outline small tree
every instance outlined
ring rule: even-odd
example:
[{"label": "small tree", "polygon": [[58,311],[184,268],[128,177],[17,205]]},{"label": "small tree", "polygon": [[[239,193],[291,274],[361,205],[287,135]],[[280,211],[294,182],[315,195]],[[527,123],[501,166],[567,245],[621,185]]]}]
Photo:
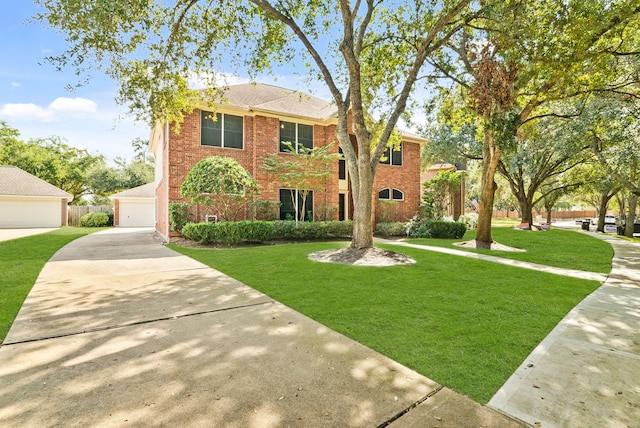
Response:
[{"label": "small tree", "polygon": [[275,153],[263,158],[261,168],[271,173],[283,186],[291,189],[292,206],[297,207],[296,198],[296,191],[303,201],[300,215],[296,212],[295,221],[305,221],[305,208],[306,198],[310,191],[316,191],[325,187],[325,179],[332,175],[331,163],[341,155],[337,153],[330,153],[333,143],[312,149],[299,145],[296,150],[290,142],[282,142],[286,147],[287,155]]},{"label": "small tree", "polygon": [[428,217],[433,217],[433,219],[441,219],[446,215],[448,206],[451,200],[451,195],[460,189],[462,181],[462,173],[455,171],[440,171],[432,179],[423,182],[424,189],[423,200],[423,205],[427,207]]},{"label": "small tree", "polygon": [[237,218],[240,206],[244,207],[248,201],[252,199],[255,194],[259,193],[257,185],[251,174],[236,161],[228,157],[222,156],[213,156],[200,161],[189,171],[181,187],[180,193],[182,197],[190,199],[193,203],[214,206],[220,218],[225,220]]}]

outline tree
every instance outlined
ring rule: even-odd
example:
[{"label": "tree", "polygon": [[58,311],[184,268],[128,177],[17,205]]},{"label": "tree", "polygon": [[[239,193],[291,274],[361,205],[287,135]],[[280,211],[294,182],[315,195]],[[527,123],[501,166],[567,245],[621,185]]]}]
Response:
[{"label": "tree", "polygon": [[214,2],[193,0],[166,3],[161,1],[93,2],[79,4],[77,0],[35,0],[46,9],[36,17],[66,33],[70,49],[51,60],[59,66],[89,67],[100,68],[120,83],[119,101],[128,104],[132,112],[154,124],[158,121],[179,123],[201,98],[188,82],[191,77],[197,76],[206,80],[210,95],[224,90],[216,81],[216,68],[225,65],[253,76],[285,64],[303,64],[308,68],[310,79],[324,81],[337,109],[336,137],[346,159],[354,205],[353,249],[373,247],[372,211],[373,201],[373,183],[379,161],[388,145],[393,145],[394,130],[400,118],[412,103],[411,94],[424,71],[427,57],[435,55],[464,24],[473,21],[482,11],[469,0],[402,0],[393,2],[294,0],[286,2],[263,0],[223,1]]},{"label": "tree", "polygon": [[94,195],[95,202],[101,201],[105,200],[107,196],[120,191],[140,186],[154,181],[154,164],[145,158],[136,158],[130,162],[123,158],[119,157],[115,159],[115,166],[108,166],[105,164],[98,165],[89,172],[87,178],[88,185],[90,189],[90,193]]},{"label": "tree", "polygon": [[[261,168],[269,172],[285,187],[290,189],[292,205],[296,209],[295,221],[305,221],[305,205],[307,197],[310,191],[316,191],[326,186],[325,179],[331,176],[332,172],[330,165],[341,155],[331,152],[333,144],[310,149],[301,145],[296,150],[290,142],[281,142],[285,145],[287,154],[283,155],[274,153],[262,159]],[[298,214],[296,192],[302,202],[300,212]]]},{"label": "tree", "polygon": [[61,189],[73,195],[71,203],[75,204],[79,203],[81,197],[89,191],[89,187],[87,183],[87,172],[96,166],[104,165],[104,157],[100,155],[92,155],[87,150],[75,148],[68,145],[60,137],[54,136],[47,138],[33,139],[26,142],[19,140],[19,133],[14,129],[9,128],[6,124],[2,122],[0,145],[0,164],[16,166]]},{"label": "tree", "polygon": [[448,212],[448,207],[451,202],[451,197],[456,191],[460,191],[460,187],[463,179],[462,173],[457,171],[440,171],[432,178],[423,183],[424,190],[423,199],[423,203],[427,208],[427,217],[435,219],[442,219]]},{"label": "tree", "polygon": [[545,118],[521,128],[519,144],[512,149],[504,152],[498,162],[498,172],[506,179],[513,194],[518,201],[522,223],[533,224],[533,208],[543,201],[552,206],[565,192],[582,184],[581,180],[569,179],[566,173],[575,167],[583,164],[592,157],[592,153],[582,139],[573,134],[564,121],[556,118]]},{"label": "tree", "polygon": [[633,221],[635,217],[638,196],[640,196],[640,86],[635,96],[621,96],[617,95],[594,97],[589,104],[582,121],[587,130],[586,134],[596,157],[610,179],[614,179],[629,192],[628,203],[628,209],[625,236],[633,236]]},{"label": "tree", "polygon": [[519,132],[522,126],[545,117],[567,117],[580,115],[580,110],[570,113],[553,111],[551,104],[559,100],[584,99],[591,93],[604,91],[625,92],[638,82],[638,67],[637,54],[640,50],[640,5],[634,0],[612,2],[606,1],[579,1],[561,2],[546,0],[542,1],[514,1],[493,4],[485,21],[462,32],[450,41],[450,47],[460,59],[458,67],[452,67],[453,62],[436,59],[432,64],[441,72],[441,76],[451,79],[459,86],[458,99],[462,99],[463,108],[449,109],[449,122],[453,124],[463,122],[472,123],[482,144],[483,171],[479,218],[476,239],[477,247],[489,247],[491,243],[491,217],[496,187],[495,176],[503,152],[511,150],[520,143]]},{"label": "tree", "polygon": [[245,206],[258,191],[258,187],[250,173],[236,161],[228,157],[220,156],[213,156],[200,161],[190,170],[181,186],[180,196],[190,199],[193,203],[208,206],[214,206],[221,220],[232,220],[237,218],[239,209]]}]

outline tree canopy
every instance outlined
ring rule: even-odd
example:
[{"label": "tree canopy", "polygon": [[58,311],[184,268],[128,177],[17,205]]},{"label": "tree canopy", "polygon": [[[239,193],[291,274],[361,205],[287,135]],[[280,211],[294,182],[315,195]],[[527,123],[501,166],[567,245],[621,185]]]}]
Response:
[{"label": "tree canopy", "polygon": [[221,72],[237,72],[255,78],[261,73],[277,70],[284,65],[306,73],[311,81],[323,81],[337,109],[336,136],[347,162],[354,206],[354,226],[352,247],[367,248],[373,245],[372,210],[373,182],[379,161],[392,137],[399,120],[412,102],[410,97],[418,81],[431,87],[433,83],[426,78],[425,60],[440,50],[452,35],[482,12],[468,0],[404,0],[389,2],[296,0],[285,2],[262,0],[227,1],[183,1],[168,3],[159,1],[137,0],[125,2],[84,2],[77,0],[36,0],[45,9],[37,17],[66,34],[69,49],[51,60],[60,66],[72,66],[78,69],[98,68],[120,83],[119,100],[128,105],[134,114],[154,124],[157,120],[177,123],[202,100],[189,81],[195,77],[204,80],[211,94],[224,89],[218,80]]},{"label": "tree canopy", "polygon": [[19,139],[19,131],[10,127],[2,121],[0,131],[0,164],[16,166],[61,189],[73,195],[72,203],[77,204],[83,195],[87,194],[90,190],[87,180],[87,172],[96,166],[104,165],[104,157],[100,155],[93,155],[85,149],[80,149],[67,145],[62,138],[55,136],[46,138],[34,139],[25,142]]},{"label": "tree canopy", "polygon": [[226,156],[213,156],[201,160],[190,170],[181,186],[180,192],[181,196],[187,198],[197,204],[214,205],[221,219],[228,220],[236,218],[239,207],[249,201],[259,191],[256,182],[249,172],[236,161]]}]

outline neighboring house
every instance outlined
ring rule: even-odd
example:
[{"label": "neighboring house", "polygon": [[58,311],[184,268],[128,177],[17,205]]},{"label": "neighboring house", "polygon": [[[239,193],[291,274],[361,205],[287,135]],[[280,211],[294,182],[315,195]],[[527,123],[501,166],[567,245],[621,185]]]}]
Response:
[{"label": "neighboring house", "polygon": [[[448,215],[452,216],[456,222],[460,216],[465,214],[465,203],[466,195],[465,182],[463,180],[458,190],[449,194],[448,207]],[[440,171],[464,171],[465,167],[460,167],[460,165],[455,165],[447,163],[432,164],[425,172],[421,173],[420,180],[422,183],[435,177]]]},{"label": "neighboring house", "polygon": [[[180,187],[189,171],[201,159],[212,156],[227,156],[236,160],[253,175],[260,190],[259,199],[280,202],[280,219],[295,217],[295,212],[302,204],[301,197],[295,193],[296,205],[291,199],[290,190],[277,183],[270,173],[260,168],[261,159],[272,153],[279,153],[283,156],[292,156],[283,152],[282,140],[311,148],[325,146],[335,141],[334,152],[339,150],[335,136],[337,120],[335,107],[330,103],[310,95],[266,84],[243,84],[227,87],[223,101],[215,101],[215,119],[206,103],[186,116],[177,135],[173,124],[158,124],[151,133],[149,151],[155,154],[157,215],[156,230],[167,238],[171,235],[168,208],[170,202],[186,202],[180,195]],[[385,205],[387,218],[390,210],[394,220],[405,220],[412,217],[419,208],[420,198],[420,145],[426,141],[417,135],[404,132],[400,151],[393,151],[377,169],[374,185],[374,214],[378,222]],[[317,220],[319,212],[335,212],[334,219],[343,220],[352,218],[353,204],[344,160],[336,160],[332,168],[332,176],[323,183],[322,191],[310,192],[304,207]],[[206,210],[196,210],[197,220],[204,222]],[[389,201],[384,205],[380,200]]]},{"label": "neighboring house", "polygon": [[67,213],[68,203],[73,199],[72,195],[15,166],[0,166],[0,228],[20,228],[59,227],[67,225]]},{"label": "neighboring house", "polygon": [[114,226],[119,227],[155,227],[156,219],[155,186],[154,182],[113,194],[108,198],[114,202]]}]

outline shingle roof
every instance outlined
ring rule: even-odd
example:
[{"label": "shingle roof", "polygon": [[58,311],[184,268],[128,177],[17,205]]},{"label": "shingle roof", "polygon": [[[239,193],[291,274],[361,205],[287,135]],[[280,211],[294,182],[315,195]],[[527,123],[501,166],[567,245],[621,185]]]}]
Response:
[{"label": "shingle roof", "polygon": [[288,115],[305,117],[317,120],[326,120],[334,116],[338,110],[334,105],[326,101],[308,94],[267,84],[257,83],[250,83],[228,86],[225,90],[222,99],[218,97],[214,99],[214,103],[224,104],[249,110],[253,109]]},{"label": "shingle roof", "polygon": [[[214,104],[227,105],[248,110],[259,110],[276,114],[282,114],[307,118],[315,120],[327,120],[337,115],[337,109],[334,104],[302,92],[260,83],[248,83],[225,87],[223,96],[214,98]],[[398,129],[403,137],[425,142],[424,138],[410,131]]]},{"label": "shingle roof", "polygon": [[67,198],[72,198],[72,195],[41,179],[15,166],[0,166],[0,195],[5,196],[41,196]]},{"label": "shingle roof", "polygon": [[115,193],[109,196],[109,199],[132,198],[150,198],[155,197],[155,183],[151,183],[145,184],[134,188]]}]

